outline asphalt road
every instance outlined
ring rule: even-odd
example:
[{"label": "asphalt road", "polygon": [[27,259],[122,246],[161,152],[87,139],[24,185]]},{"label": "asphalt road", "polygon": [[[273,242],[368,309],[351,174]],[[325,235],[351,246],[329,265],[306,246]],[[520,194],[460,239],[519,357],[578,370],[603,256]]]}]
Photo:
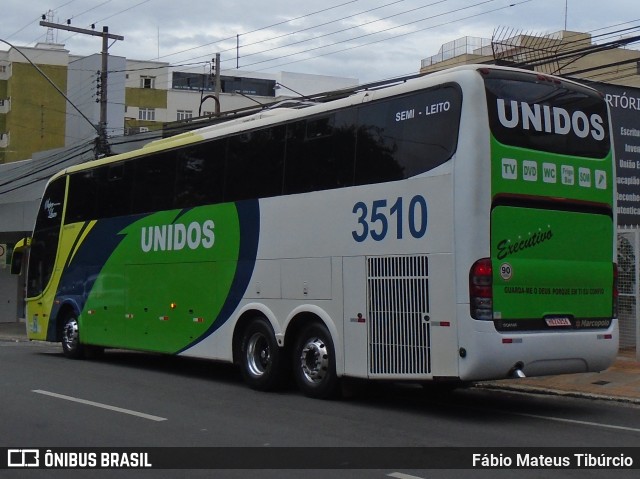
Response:
[{"label": "asphalt road", "polygon": [[[471,388],[446,396],[430,395],[418,387],[393,384],[377,384],[359,388],[353,397],[338,401],[322,401],[305,398],[293,388],[276,393],[259,393],[245,387],[236,368],[204,361],[120,351],[108,351],[101,360],[70,360],[63,357],[57,344],[0,341],[0,447],[96,447],[107,448],[130,447],[304,447],[311,460],[318,461],[325,447],[501,447],[640,448],[640,407],[592,400],[533,395]],[[179,472],[175,470],[131,471],[90,471],[98,477],[302,477],[308,478],[347,477],[361,478],[513,477],[514,470],[412,470],[399,467],[371,470],[228,470]],[[87,471],[0,471],[0,477],[38,477],[87,477]],[[544,471],[544,477],[610,477],[612,471],[584,469]],[[541,470],[520,470],[518,477],[541,477]],[[637,477],[638,470],[615,471],[616,478]]]}]

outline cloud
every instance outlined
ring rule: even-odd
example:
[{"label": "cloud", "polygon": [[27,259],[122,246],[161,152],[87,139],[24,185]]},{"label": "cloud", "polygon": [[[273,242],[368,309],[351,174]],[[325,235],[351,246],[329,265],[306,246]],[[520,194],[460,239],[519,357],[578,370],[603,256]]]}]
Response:
[{"label": "cloud", "polygon": [[[222,52],[223,68],[235,68],[238,54],[241,68],[268,71],[286,70],[335,76],[357,77],[363,82],[413,73],[419,70],[421,60],[437,53],[442,44],[464,36],[490,37],[497,28],[504,27],[515,31],[542,34],[563,30],[566,21],[568,29],[583,31],[599,31],[633,26],[632,12],[637,11],[636,0],[619,0],[612,2],[597,0],[450,0],[334,0],[329,4],[288,0],[239,0],[224,3],[196,0],[187,3],[165,0],[71,0],[61,4],[51,16],[53,23],[65,23],[68,17],[73,25],[86,29],[94,21],[98,30],[108,24],[110,32],[124,36],[126,40],[115,42],[110,48],[110,53],[140,60],[159,59],[175,65],[208,61],[218,52]],[[3,0],[3,20],[0,26],[0,38],[21,46],[29,46],[53,36],[55,41],[62,42],[72,54],[84,55],[100,52],[100,39],[62,31],[50,31],[39,25],[40,16],[50,8],[50,2],[42,0]],[[239,38],[240,49],[235,50]]]}]

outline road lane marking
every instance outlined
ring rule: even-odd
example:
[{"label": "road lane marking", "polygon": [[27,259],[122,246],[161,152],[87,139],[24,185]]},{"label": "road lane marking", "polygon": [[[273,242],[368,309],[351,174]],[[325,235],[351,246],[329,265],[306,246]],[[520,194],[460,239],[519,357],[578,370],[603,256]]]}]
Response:
[{"label": "road lane marking", "polygon": [[83,404],[122,413],[131,415],[158,422],[167,420],[167,418],[151,415],[144,413],[109,405],[88,400],[77,398],[43,390],[32,390],[32,392],[69,401]]},{"label": "road lane marking", "polygon": [[403,473],[398,472],[395,472],[387,474],[388,477],[391,477],[397,479],[424,479],[424,478]]},{"label": "road lane marking", "polygon": [[484,412],[490,411],[496,413],[516,416],[527,417],[535,419],[551,421],[572,424],[609,429],[626,431],[640,433],[640,428],[593,422],[549,416],[539,415],[520,412],[489,409],[485,409],[478,407],[471,407],[457,406],[467,409]]},{"label": "road lane marking", "polygon": [[538,419],[582,425],[612,429],[619,430],[629,431],[634,432],[640,432],[640,428],[637,428],[608,424],[577,420],[547,416],[537,415],[525,413],[509,412],[507,413],[509,414],[533,418]]}]

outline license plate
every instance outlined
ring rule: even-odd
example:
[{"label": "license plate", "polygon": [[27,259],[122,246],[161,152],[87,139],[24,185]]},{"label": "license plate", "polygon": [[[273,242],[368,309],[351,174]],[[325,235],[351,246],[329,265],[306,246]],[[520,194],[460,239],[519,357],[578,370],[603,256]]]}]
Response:
[{"label": "license plate", "polygon": [[571,320],[567,317],[548,317],[550,318],[545,318],[545,320],[546,324],[550,327],[559,327],[572,326]]}]

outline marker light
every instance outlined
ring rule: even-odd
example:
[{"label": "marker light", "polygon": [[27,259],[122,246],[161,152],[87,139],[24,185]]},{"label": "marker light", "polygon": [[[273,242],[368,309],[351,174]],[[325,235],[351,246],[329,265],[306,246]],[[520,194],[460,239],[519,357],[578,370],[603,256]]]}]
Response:
[{"label": "marker light", "polygon": [[619,282],[618,265],[615,263],[613,263],[613,287],[612,291],[613,299],[612,297],[613,303],[613,309],[612,314],[613,318],[618,318],[618,303],[619,297],[618,280]]}]

